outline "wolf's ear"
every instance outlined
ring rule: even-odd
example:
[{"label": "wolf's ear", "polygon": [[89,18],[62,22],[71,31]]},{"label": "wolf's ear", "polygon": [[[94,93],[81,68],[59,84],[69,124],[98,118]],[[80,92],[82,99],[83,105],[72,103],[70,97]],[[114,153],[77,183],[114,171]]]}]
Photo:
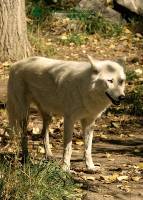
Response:
[{"label": "wolf's ear", "polygon": [[121,57],[123,58],[119,58],[115,61],[118,63],[122,66],[123,66],[124,70],[125,68],[125,63],[127,60],[127,58],[125,57]]},{"label": "wolf's ear", "polygon": [[98,65],[97,64],[98,60],[97,60],[92,57],[88,55],[87,56],[91,64],[91,66],[94,72],[97,73],[99,72]]}]

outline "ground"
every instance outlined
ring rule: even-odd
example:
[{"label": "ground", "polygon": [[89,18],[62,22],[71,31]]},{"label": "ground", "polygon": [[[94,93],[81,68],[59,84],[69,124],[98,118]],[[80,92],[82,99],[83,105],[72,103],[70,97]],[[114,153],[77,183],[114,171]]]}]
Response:
[{"label": "ground", "polygon": [[[87,171],[86,171],[83,159],[83,147],[82,136],[79,123],[76,123],[74,131],[73,142],[72,169],[77,173],[73,175],[76,183],[80,183],[82,197],[78,199],[90,200],[94,199],[103,200],[142,200],[143,198],[143,121],[142,114],[134,113],[130,111],[130,106],[127,101],[125,104],[120,107],[116,107],[112,106],[101,118],[95,121],[93,147],[93,159],[95,163],[100,163],[101,167],[101,172],[93,174]],[[114,38],[105,38],[101,37],[97,34],[86,36],[88,41],[84,44],[76,45],[72,42],[66,45],[57,42],[57,36],[49,35],[47,39],[46,36],[40,37],[38,44],[44,45],[44,56],[46,53],[50,57],[72,60],[87,60],[86,54],[92,55],[97,58],[104,59],[116,59],[122,57],[126,57],[126,63],[127,71],[142,70],[143,68],[143,56],[142,52],[143,44],[143,37],[139,34],[133,34],[125,27],[124,32],[121,36]],[[41,128],[41,120],[37,111],[33,110],[31,114],[28,131],[29,135],[29,148],[31,153],[31,157],[43,157],[44,153],[43,145],[41,140],[35,139],[37,134]],[[56,159],[60,160],[62,157],[62,151],[63,147],[62,143],[63,127],[63,119],[54,117],[52,125],[50,127],[50,134],[52,150]],[[0,134],[1,154],[13,153],[15,147],[9,139],[9,135],[7,132],[7,127],[8,125],[6,111],[1,108],[0,117]],[[130,80],[126,82],[126,91],[127,95],[138,85],[142,85],[142,74],[138,79]],[[9,61],[0,65],[0,81],[5,85],[9,69]],[[6,93],[4,85],[0,95],[5,97],[4,93]],[[61,35],[62,40],[66,40],[66,36]],[[41,55],[41,47],[39,47],[40,53]],[[39,54],[37,50],[35,54]]]},{"label": "ground", "polygon": [[[72,169],[76,171],[75,180],[80,183],[82,188],[85,195],[84,199],[90,199],[88,200],[97,199],[106,199],[110,200],[114,199],[137,200],[141,200],[143,197],[143,180],[142,176],[143,160],[143,134],[142,136],[143,128],[143,122],[141,117],[136,117],[127,115],[119,114],[115,114],[108,112],[104,116],[95,123],[93,146],[93,157],[94,163],[100,163],[101,167],[101,173],[92,174],[86,170],[83,160],[83,143],[82,136],[80,130],[79,124],[76,124],[74,132],[73,145],[72,165]],[[51,134],[52,147],[54,154],[55,158],[61,159],[62,155],[62,138],[63,124],[62,120],[58,119],[58,121],[54,118],[53,124],[50,128]],[[37,124],[38,116],[35,119],[35,124]],[[41,151],[42,147],[38,150]]]}]

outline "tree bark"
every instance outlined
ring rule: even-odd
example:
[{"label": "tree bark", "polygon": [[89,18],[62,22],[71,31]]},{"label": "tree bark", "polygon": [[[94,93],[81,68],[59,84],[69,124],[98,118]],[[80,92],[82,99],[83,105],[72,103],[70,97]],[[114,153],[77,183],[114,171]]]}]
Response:
[{"label": "tree bark", "polygon": [[0,0],[0,61],[13,60],[13,61],[29,56],[31,51],[31,47],[28,40],[27,35],[26,15],[25,12],[25,0]]}]

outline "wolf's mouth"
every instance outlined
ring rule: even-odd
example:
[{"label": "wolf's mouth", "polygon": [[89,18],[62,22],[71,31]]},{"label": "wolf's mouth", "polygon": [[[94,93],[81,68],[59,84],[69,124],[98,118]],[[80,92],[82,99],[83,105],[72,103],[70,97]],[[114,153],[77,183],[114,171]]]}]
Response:
[{"label": "wolf's mouth", "polygon": [[114,105],[120,105],[120,101],[118,100],[113,99],[106,91],[105,93],[107,96],[111,101]]}]

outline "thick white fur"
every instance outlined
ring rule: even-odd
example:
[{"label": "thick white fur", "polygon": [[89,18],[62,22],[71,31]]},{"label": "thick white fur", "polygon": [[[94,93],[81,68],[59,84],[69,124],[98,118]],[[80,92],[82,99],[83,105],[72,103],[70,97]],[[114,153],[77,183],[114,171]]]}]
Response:
[{"label": "thick white fur", "polygon": [[[85,144],[85,153],[84,151],[86,165],[88,169],[94,170],[95,168],[91,157],[93,130],[92,125],[94,121],[106,108],[110,106],[111,102],[105,93],[106,91],[116,100],[120,95],[124,95],[124,83],[122,86],[118,83],[120,79],[125,79],[125,76],[123,68],[120,64],[112,61],[98,61],[89,56],[89,62],[81,62],[57,60],[40,57],[31,57],[17,62],[12,66],[9,77],[8,88],[8,99],[7,106],[10,125],[14,128],[22,128],[22,148],[24,156],[28,156],[26,133],[26,129],[27,125],[29,106],[32,101],[36,103],[41,113],[43,120],[43,127],[42,134],[44,138],[46,157],[53,155],[49,147],[49,142],[48,125],[50,121],[50,117],[52,113],[56,113],[60,115],[64,116],[64,144],[63,167],[66,171],[70,169],[70,161],[72,150],[72,141],[73,127],[76,120],[80,120],[82,126]],[[109,84],[107,79],[113,79],[115,80],[114,84]]]}]

